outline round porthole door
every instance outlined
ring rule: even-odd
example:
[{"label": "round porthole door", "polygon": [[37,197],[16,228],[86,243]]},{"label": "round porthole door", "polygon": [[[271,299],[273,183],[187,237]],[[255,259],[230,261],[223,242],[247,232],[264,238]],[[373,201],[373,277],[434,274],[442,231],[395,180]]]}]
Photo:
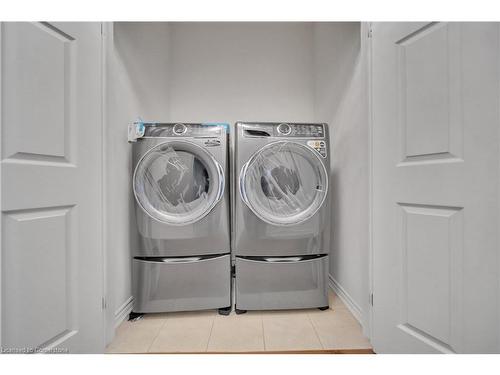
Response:
[{"label": "round porthole door", "polygon": [[192,142],[182,141],[167,141],[152,148],[142,156],[135,169],[133,179],[133,190],[137,202],[147,215],[160,222],[173,225],[184,225],[193,223],[205,217],[215,206],[223,196],[225,185],[224,171],[221,166],[208,151]]},{"label": "round porthole door", "polygon": [[279,141],[267,145],[255,153],[241,169],[239,185],[241,198],[254,214],[267,223],[275,225],[293,225],[301,223],[312,217],[322,206],[326,198],[328,190],[328,175],[325,167],[316,151],[300,143],[287,141]]}]

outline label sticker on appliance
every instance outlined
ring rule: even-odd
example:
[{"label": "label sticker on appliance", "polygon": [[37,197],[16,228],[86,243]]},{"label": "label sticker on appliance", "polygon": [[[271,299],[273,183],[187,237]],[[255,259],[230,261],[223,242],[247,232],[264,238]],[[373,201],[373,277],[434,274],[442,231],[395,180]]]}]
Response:
[{"label": "label sticker on appliance", "polygon": [[326,147],[326,142],[322,140],[311,140],[307,142],[307,145],[315,150],[324,158],[328,157],[327,156]]},{"label": "label sticker on appliance", "polygon": [[128,143],[135,142],[140,138],[144,136],[145,132],[145,126],[143,122],[142,121],[138,121],[128,125]]},{"label": "label sticker on appliance", "polygon": [[219,146],[221,145],[221,141],[218,139],[208,139],[210,140],[206,140],[204,143],[206,147],[212,147]]}]

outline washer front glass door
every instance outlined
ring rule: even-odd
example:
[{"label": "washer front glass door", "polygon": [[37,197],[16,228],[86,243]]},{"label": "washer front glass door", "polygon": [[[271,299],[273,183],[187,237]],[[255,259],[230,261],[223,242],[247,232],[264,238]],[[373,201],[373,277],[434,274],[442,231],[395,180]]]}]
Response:
[{"label": "washer front glass door", "polygon": [[292,225],[300,223],[312,217],[321,207],[326,197],[328,188],[328,175],[325,167],[316,151],[300,143],[285,141],[279,141],[267,145],[253,155],[243,167],[240,174],[240,195],[248,207],[260,218],[269,224],[278,225]]},{"label": "washer front glass door", "polygon": [[135,197],[139,205],[149,216],[158,221],[174,225],[182,225],[196,222],[208,214],[222,197],[224,190],[224,173],[222,168],[212,155],[203,148],[191,142],[183,141],[170,141],[158,145],[149,150],[139,161],[134,172],[133,185]]}]

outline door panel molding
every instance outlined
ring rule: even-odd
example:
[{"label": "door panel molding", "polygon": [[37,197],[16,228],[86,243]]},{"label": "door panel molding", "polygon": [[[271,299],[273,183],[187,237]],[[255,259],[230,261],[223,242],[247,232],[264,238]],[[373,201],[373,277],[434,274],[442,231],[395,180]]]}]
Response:
[{"label": "door panel molding", "polygon": [[[5,98],[4,115],[5,123],[12,124],[2,130],[3,160],[9,159],[39,162],[46,161],[76,164],[76,131],[75,127],[76,73],[76,39],[49,23],[14,23],[9,26],[8,31],[4,31],[5,48],[14,51],[5,56],[3,69],[5,74],[4,84],[9,87],[9,94]],[[29,64],[37,58],[37,69],[31,69]],[[30,126],[35,122],[37,126]],[[38,56],[44,56],[43,60]]]},{"label": "door panel molding", "polygon": [[[457,23],[432,22],[414,31],[395,42],[398,53],[398,61],[399,113],[401,128],[401,161],[400,166],[406,163],[416,163],[420,161],[431,162],[453,162],[462,161],[463,155],[463,122],[461,108],[462,104],[461,59],[460,51],[461,35],[461,26]],[[438,51],[439,55],[434,55],[432,61],[429,57],[429,50]]]},{"label": "door panel molding", "polygon": [[463,311],[462,305],[464,301],[462,297],[463,283],[463,228],[464,212],[463,207],[457,207],[399,203],[401,226],[401,273],[399,285],[401,285],[400,296],[400,322],[398,328],[442,352],[460,352],[461,347]]},{"label": "door panel molding", "polygon": [[[62,344],[77,332],[76,314],[78,301],[73,298],[77,292],[76,262],[78,244],[76,222],[77,214],[75,205],[8,211],[2,213],[3,218],[4,264],[4,298],[7,308],[4,309],[5,319],[10,322],[5,328],[4,337],[6,344],[16,348],[29,347],[44,350],[55,342]],[[23,268],[35,271],[28,275],[22,271]]]},{"label": "door panel molding", "polygon": [[432,347],[438,352],[445,354],[453,354],[457,353],[451,348],[451,346],[446,343],[441,341],[435,337],[415,327],[408,323],[403,324],[399,324],[398,327],[401,331],[428,346]]}]

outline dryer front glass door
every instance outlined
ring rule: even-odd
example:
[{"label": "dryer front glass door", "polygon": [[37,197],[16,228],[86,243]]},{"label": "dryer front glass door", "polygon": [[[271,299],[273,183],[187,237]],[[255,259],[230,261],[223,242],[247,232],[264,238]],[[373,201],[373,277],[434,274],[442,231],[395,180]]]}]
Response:
[{"label": "dryer front glass door", "polygon": [[294,225],[305,221],[310,218],[320,209],[326,198],[328,187],[328,176],[325,166],[316,151],[300,143],[283,141],[279,141],[267,145],[253,155],[243,167],[240,174],[240,195],[248,207],[260,218],[269,224],[278,225]]},{"label": "dryer front glass door", "polygon": [[139,161],[134,172],[133,185],[135,197],[139,205],[150,217],[161,222],[174,225],[182,225],[196,222],[208,214],[223,196],[224,188],[224,172],[219,163],[203,148],[191,142],[183,141],[171,141],[157,145],[147,152]]}]

